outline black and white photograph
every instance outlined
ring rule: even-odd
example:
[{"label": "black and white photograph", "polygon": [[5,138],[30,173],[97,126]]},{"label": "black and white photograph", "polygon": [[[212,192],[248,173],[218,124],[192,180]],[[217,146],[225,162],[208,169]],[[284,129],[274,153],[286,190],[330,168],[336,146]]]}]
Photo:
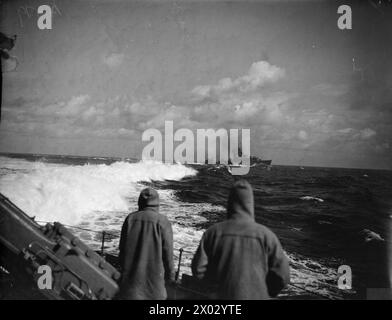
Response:
[{"label": "black and white photograph", "polygon": [[[0,106],[0,300],[150,300],[143,316],[243,315],[248,300],[392,300],[392,0],[24,0],[0,0],[0,55],[1,59]],[[180,304],[192,300],[192,311]]]}]

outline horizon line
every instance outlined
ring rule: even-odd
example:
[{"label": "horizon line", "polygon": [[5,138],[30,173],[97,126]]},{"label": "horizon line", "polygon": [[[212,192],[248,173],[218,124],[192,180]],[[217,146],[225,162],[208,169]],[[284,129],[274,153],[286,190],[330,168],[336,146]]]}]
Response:
[{"label": "horizon line", "polygon": [[[135,157],[106,156],[90,155],[83,155],[67,154],[63,155],[59,154],[31,153],[13,152],[4,152],[0,151],[0,156],[5,155],[21,155],[40,156],[44,156],[42,157],[49,156],[63,157],[86,158],[93,158],[116,159],[120,159],[118,160],[127,159],[141,161],[143,160]],[[386,171],[392,171],[392,169],[384,168],[379,168],[357,167],[350,167],[328,166],[312,165],[290,164],[272,164],[272,166],[277,166],[298,167],[319,168],[342,169],[348,169],[363,170]],[[162,163],[166,163],[163,160]]]}]

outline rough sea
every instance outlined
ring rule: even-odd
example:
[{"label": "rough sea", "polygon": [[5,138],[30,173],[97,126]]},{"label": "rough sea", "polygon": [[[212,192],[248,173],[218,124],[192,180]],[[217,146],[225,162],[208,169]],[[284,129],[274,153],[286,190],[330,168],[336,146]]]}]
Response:
[{"label": "rough sea", "polygon": [[[392,202],[392,172],[375,170],[278,166],[274,165],[268,170],[262,167],[251,168],[249,174],[244,177],[252,184],[254,192],[256,220],[273,230],[278,236],[290,260],[291,266],[291,285],[282,293],[281,298],[299,298],[304,296],[335,299],[366,298],[366,288],[383,286],[388,268],[387,257],[391,242]],[[97,250],[101,249],[102,231],[106,231],[105,252],[114,254],[118,253],[118,236],[123,222],[128,213],[137,209],[138,194],[146,185],[154,187],[159,191],[161,202],[160,212],[166,215],[173,224],[176,265],[178,263],[179,249],[184,249],[180,272],[190,274],[190,261],[204,230],[214,223],[226,218],[225,208],[229,189],[235,179],[226,169],[202,165],[197,166],[173,165],[154,162],[140,162],[130,159],[98,158],[31,155],[1,155],[0,160],[0,191],[26,213],[41,224],[58,221],[66,225],[83,240]],[[353,278],[351,291],[338,289],[338,268],[341,264],[351,266]]]}]

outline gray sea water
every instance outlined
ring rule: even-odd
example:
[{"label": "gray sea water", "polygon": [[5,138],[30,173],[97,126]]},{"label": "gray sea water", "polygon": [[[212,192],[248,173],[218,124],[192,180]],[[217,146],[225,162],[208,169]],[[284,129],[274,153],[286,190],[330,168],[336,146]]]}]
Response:
[{"label": "gray sea water", "polygon": [[[282,297],[293,297],[307,294],[335,299],[364,297],[365,288],[383,285],[388,267],[387,260],[392,209],[392,172],[375,170],[301,167],[273,166],[270,170],[260,167],[252,168],[249,174],[244,176],[254,187],[256,220],[272,229],[279,237],[291,263],[291,285],[282,293]],[[225,208],[229,189],[235,178],[224,169],[211,166],[186,166],[177,164],[171,165],[154,162],[140,162],[131,159],[30,155],[2,155],[0,159],[0,191],[24,211],[41,223],[58,221],[67,225],[82,239],[97,250],[101,248],[102,231],[107,232],[104,251],[114,254],[118,253],[118,235],[126,215],[137,208],[138,193],[148,184],[158,189],[161,197],[161,213],[166,214],[173,225],[176,261],[178,263],[178,249],[186,249],[181,264],[181,272],[190,274],[190,261],[204,230],[214,223],[225,219]],[[340,290],[337,285],[338,275],[337,270],[340,265],[350,265],[353,273],[353,290]],[[377,234],[382,241],[369,241],[369,235]]]}]

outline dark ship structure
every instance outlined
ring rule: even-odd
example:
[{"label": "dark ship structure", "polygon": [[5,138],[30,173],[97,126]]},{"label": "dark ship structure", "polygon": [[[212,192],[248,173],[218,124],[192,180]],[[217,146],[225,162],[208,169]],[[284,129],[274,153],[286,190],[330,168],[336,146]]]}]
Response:
[{"label": "dark ship structure", "polygon": [[[81,300],[112,299],[118,291],[118,281],[120,277],[120,273],[102,257],[92,250],[60,223],[49,224],[41,226],[28,216],[0,193],[0,272],[4,281],[5,274],[12,274],[13,281],[18,284],[23,284],[21,291],[25,291],[26,288],[35,288],[33,295],[37,297],[44,296],[49,299],[74,299]],[[40,276],[40,266],[48,266],[52,271],[50,289],[38,289],[37,283]],[[3,284],[3,289],[7,286]]]}]

